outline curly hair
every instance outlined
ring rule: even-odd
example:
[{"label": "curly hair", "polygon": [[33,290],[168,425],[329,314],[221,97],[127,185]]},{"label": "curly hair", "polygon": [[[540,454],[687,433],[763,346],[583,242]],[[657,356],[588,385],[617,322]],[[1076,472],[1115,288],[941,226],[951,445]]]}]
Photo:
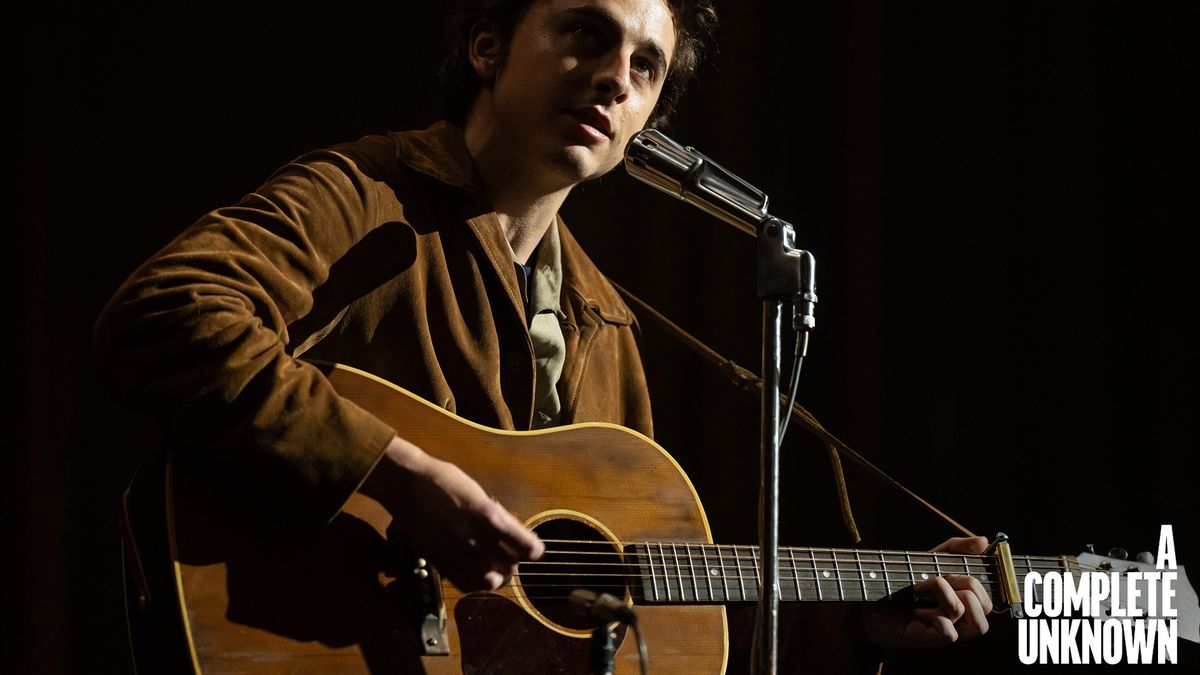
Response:
[{"label": "curly hair", "polygon": [[[488,20],[498,27],[503,45],[508,45],[517,25],[524,16],[533,0],[462,0],[450,19],[447,36],[449,47],[440,70],[443,92],[443,111],[447,118],[462,126],[483,85],[469,60],[468,45],[472,28],[479,20]],[[694,78],[702,63],[705,54],[715,46],[713,34],[717,24],[717,14],[710,0],[664,0],[672,13],[676,35],[674,58],[648,125],[660,128],[667,125],[688,83]]]}]

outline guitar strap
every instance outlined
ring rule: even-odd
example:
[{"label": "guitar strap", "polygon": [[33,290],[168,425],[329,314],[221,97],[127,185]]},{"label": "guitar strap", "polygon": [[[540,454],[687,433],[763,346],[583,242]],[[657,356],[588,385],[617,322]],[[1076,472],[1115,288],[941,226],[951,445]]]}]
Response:
[{"label": "guitar strap", "polygon": [[[798,403],[793,403],[791,415],[822,442],[829,456],[839,497],[843,522],[855,543],[862,541],[853,514],[844,477],[840,456],[844,454],[884,482],[938,516],[966,536],[976,536],[972,531],[902,484],[832,434],[808,411]],[[652,319],[670,335],[710,364],[722,371],[735,387],[761,397],[761,378],[715,351],[693,336],[626,289],[609,279],[614,288],[641,314]],[[781,395],[781,404],[787,404],[786,397]]]},{"label": "guitar strap", "polygon": [[[794,401],[791,412],[793,419],[798,420],[811,433],[821,440],[829,457],[837,491],[842,519],[854,543],[860,543],[861,537],[852,510],[841,462],[841,455],[844,454],[884,482],[938,516],[967,536],[976,536],[971,530],[911,490],[832,434],[807,409]],[[671,336],[727,375],[734,386],[756,396],[761,396],[761,378],[712,349],[610,278],[609,282],[639,312],[651,318]],[[349,308],[348,304],[328,323],[308,336],[292,351],[292,356],[298,358],[330,334],[343,318]],[[781,404],[787,404],[786,398],[781,395]]]},{"label": "guitar strap", "polygon": [[322,328],[314,332],[306,338],[292,351],[292,358],[298,358],[328,336],[337,326],[349,310],[349,305],[345,305],[340,311],[331,321]]}]

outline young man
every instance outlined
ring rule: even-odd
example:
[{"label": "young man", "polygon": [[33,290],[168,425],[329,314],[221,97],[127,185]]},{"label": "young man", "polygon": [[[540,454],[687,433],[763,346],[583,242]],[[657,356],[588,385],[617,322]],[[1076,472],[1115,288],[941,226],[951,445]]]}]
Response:
[{"label": "young man", "polygon": [[[696,64],[700,48],[716,17],[706,2],[650,0],[536,0],[468,3],[460,43],[448,67],[463,76],[455,90],[462,124],[440,123],[424,131],[376,136],[301,157],[235,206],[210,212],[135,272],[109,304],[96,327],[97,345],[120,391],[159,417],[174,444],[205,456],[278,510],[303,522],[322,524],[333,517],[353,491],[360,490],[392,512],[403,540],[463,590],[495,589],[520,563],[540,557],[544,545],[463,471],[404,440],[403,435],[336,394],[318,370],[296,358],[301,355],[358,366],[480,424],[506,429],[526,429],[579,421],[609,421],[651,434],[650,406],[630,312],[556,216],[572,187],[615,168],[630,137],[668,109]],[[974,579],[935,579],[919,587],[940,605],[910,617],[878,612],[834,629],[888,645],[945,642],[986,630],[987,596]],[[979,542],[957,541],[951,546],[973,551]]]}]

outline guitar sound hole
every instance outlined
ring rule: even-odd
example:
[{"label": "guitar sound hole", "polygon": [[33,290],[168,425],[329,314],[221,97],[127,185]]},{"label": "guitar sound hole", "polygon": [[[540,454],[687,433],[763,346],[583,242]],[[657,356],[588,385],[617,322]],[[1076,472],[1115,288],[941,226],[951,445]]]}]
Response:
[{"label": "guitar sound hole", "polygon": [[619,549],[599,532],[585,523],[568,519],[557,519],[544,522],[534,527],[534,531],[545,541],[546,553],[540,561],[520,564],[517,577],[530,603],[549,621],[570,629],[585,630],[595,627],[600,622],[575,612],[568,604],[568,598],[575,589],[585,589],[598,593],[607,593],[624,600],[626,596],[625,569]]}]

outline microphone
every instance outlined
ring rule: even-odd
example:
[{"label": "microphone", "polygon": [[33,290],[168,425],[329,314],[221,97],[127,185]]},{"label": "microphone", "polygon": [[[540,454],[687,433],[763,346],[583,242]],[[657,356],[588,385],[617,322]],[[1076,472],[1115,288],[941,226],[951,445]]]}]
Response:
[{"label": "microphone", "polygon": [[603,622],[617,621],[633,625],[638,621],[634,611],[613,595],[606,593],[598,593],[585,589],[577,589],[572,591],[567,602],[576,613],[595,618]]},{"label": "microphone", "polygon": [[648,674],[648,654],[646,646],[637,624],[637,617],[632,608],[627,606],[619,599],[609,593],[598,593],[585,589],[577,589],[572,591],[568,599],[569,606],[579,614],[596,618],[603,623],[593,630],[592,644],[593,672],[608,675],[612,673],[615,647],[612,641],[614,637],[607,627],[607,623],[615,620],[626,624],[631,627],[636,638],[639,656],[640,672],[644,675]]},{"label": "microphone", "polygon": [[815,288],[815,258],[809,253],[795,248],[794,226],[768,213],[768,196],[692,147],[682,145],[655,129],[644,129],[633,136],[625,149],[625,167],[631,175],[659,190],[683,200],[757,238],[761,230],[769,236],[775,232],[782,236],[781,245],[760,246],[760,262],[765,251],[770,261],[760,263],[759,295],[790,295],[798,300],[793,324],[798,331],[810,330],[815,326],[814,310],[817,299]]},{"label": "microphone", "polygon": [[690,146],[685,147],[656,129],[645,129],[633,136],[625,149],[625,167],[632,176],[660,190],[691,204],[753,236],[758,236],[758,225],[768,217],[768,196],[764,193]]}]

